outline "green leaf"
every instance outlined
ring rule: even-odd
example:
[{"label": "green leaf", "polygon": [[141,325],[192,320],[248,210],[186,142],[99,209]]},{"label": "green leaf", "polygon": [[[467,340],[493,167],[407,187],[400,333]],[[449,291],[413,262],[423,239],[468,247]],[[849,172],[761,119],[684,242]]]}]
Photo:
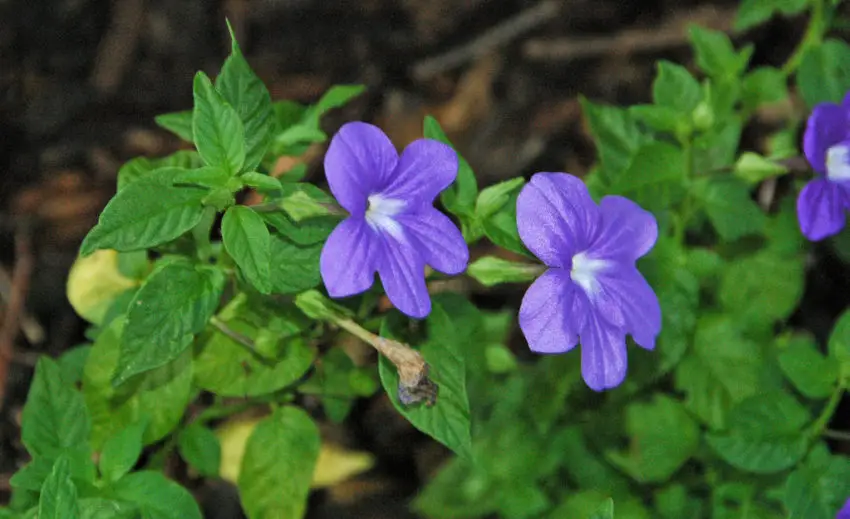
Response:
[{"label": "green leaf", "polygon": [[271,255],[270,274],[271,292],[277,294],[288,294],[297,293],[318,286],[321,282],[321,277],[319,269],[319,260],[323,246],[322,242],[301,246],[283,237],[273,233],[271,237],[270,247]]},{"label": "green leaf", "polygon": [[344,307],[336,304],[316,290],[308,290],[299,294],[295,298],[295,304],[304,314],[313,319],[330,321],[332,322],[338,319],[343,319],[353,317],[353,312]]},{"label": "green leaf", "polygon": [[588,519],[614,519],[614,503],[613,499],[609,498],[603,502],[595,512],[588,517]]},{"label": "green leaf", "polygon": [[319,429],[302,409],[286,406],[275,410],[273,414],[260,422],[247,441],[238,481],[241,500],[249,519],[301,519],[305,513],[310,484],[319,453],[320,444]]},{"label": "green leaf", "polygon": [[158,441],[172,431],[181,419],[190,400],[192,392],[192,372],[191,351],[186,351],[177,359],[159,368],[131,378],[117,389],[112,386],[112,379],[118,364],[122,333],[125,327],[126,318],[117,318],[97,338],[84,371],[83,388],[86,406],[91,411],[93,424],[91,438],[92,445],[97,451],[108,438],[115,436],[121,430],[146,418],[151,420],[143,435],[145,445]]},{"label": "green leaf", "polygon": [[774,322],[787,318],[797,306],[803,292],[804,272],[803,258],[799,256],[785,257],[766,251],[762,251],[752,256],[737,260],[725,269],[718,294],[722,306],[740,323],[745,324],[754,329],[761,327],[771,327]]},{"label": "green leaf", "polygon": [[271,176],[255,172],[248,172],[239,177],[244,183],[244,184],[259,190],[270,192],[281,191],[283,188],[280,181],[276,178]]},{"label": "green leaf", "polygon": [[96,469],[92,459],[92,453],[88,443],[64,449],[54,458],[37,456],[29,463],[16,472],[11,479],[10,483],[14,489],[25,490],[40,492],[42,486],[51,473],[55,460],[61,456],[68,459],[71,477],[81,488],[87,488],[94,483]]},{"label": "green leaf", "polygon": [[232,44],[231,55],[227,58],[216,81],[216,88],[223,98],[236,111],[244,129],[245,145],[244,143],[245,157],[244,169],[252,169],[261,163],[271,142],[274,125],[273,113],[270,95],[266,87],[249,66],[242,53],[229,22],[228,23]]},{"label": "green leaf", "polygon": [[63,377],[59,365],[49,358],[42,356],[38,360],[33,381],[22,413],[21,438],[30,455],[55,459],[66,449],[86,446],[91,428],[91,419],[84,402],[83,396],[68,382]]},{"label": "green leaf", "polygon": [[[545,519],[586,518],[590,517],[598,511],[601,504],[611,497],[604,492],[595,490],[584,490],[572,493],[557,507],[547,515]],[[618,498],[616,506],[616,519],[650,519],[650,515],[639,500],[632,497],[625,499]]]},{"label": "green leaf", "polygon": [[830,356],[836,359],[841,366],[841,370],[842,376],[847,376],[850,372],[850,310],[846,310],[839,318],[833,328],[828,341],[828,348]]},{"label": "green leaf", "polygon": [[850,494],[850,459],[843,456],[830,455],[825,448],[815,449],[804,464],[789,475],[785,487],[783,502],[788,512],[788,519],[834,519],[839,509]]},{"label": "green leaf", "polygon": [[119,251],[132,251],[152,248],[175,239],[191,229],[199,222],[203,213],[201,202],[208,190],[190,187],[177,187],[172,185],[174,176],[186,171],[180,168],[167,167],[162,168],[127,185],[112,198],[101,214],[97,225],[91,230],[82,243],[81,253],[84,257],[99,249],[115,249]]},{"label": "green leaf", "polygon": [[535,257],[526,249],[519,236],[516,220],[516,200],[520,192],[516,191],[510,195],[509,201],[499,211],[483,221],[482,225],[485,235],[490,241],[499,246],[512,252],[531,258]]},{"label": "green leaf", "polygon": [[750,152],[744,152],[735,164],[734,171],[735,175],[751,185],[757,184],[766,179],[784,174],[789,170],[783,165],[768,159],[756,153]]},{"label": "green leaf", "polygon": [[[408,407],[401,403],[398,396],[399,378],[395,366],[384,357],[380,358],[379,371],[382,384],[397,410],[418,429],[427,434],[465,458],[471,458],[470,410],[466,387],[466,365],[463,351],[469,344],[464,338],[474,325],[456,312],[449,312],[445,306],[452,304],[450,295],[441,294],[433,297],[433,309],[427,320],[430,339],[420,347],[420,352],[430,366],[430,377],[439,387],[439,395],[435,404],[431,407],[421,406]],[[476,316],[477,310],[464,300],[465,311]],[[389,331],[385,321],[381,333],[385,337]]]},{"label": "green leaf", "polygon": [[156,116],[155,121],[157,125],[173,133],[182,139],[187,142],[193,142],[193,110],[174,112]]},{"label": "green leaf", "polygon": [[180,432],[178,443],[179,452],[183,459],[203,476],[208,477],[218,477],[221,461],[221,446],[217,436],[209,429],[197,423],[192,423]]},{"label": "green leaf", "polygon": [[[458,153],[459,166],[456,180],[452,185],[441,193],[440,200],[448,211],[460,217],[471,218],[475,212],[476,198],[478,194],[478,187],[476,178],[472,169],[466,160]],[[433,139],[453,147],[456,150],[445,134],[437,120],[431,116],[426,116],[424,120],[423,133],[425,138]]]},{"label": "green leaf", "polygon": [[245,141],[245,129],[236,111],[216,90],[207,76],[202,72],[198,72],[195,77],[193,87],[194,97],[193,132],[196,146],[205,163],[210,166],[218,166],[232,174],[239,172],[245,163],[246,158]]},{"label": "green leaf", "polygon": [[99,460],[99,466],[102,477],[109,482],[117,481],[131,470],[135,465],[142,451],[144,434],[150,421],[144,416],[139,422],[134,423],[119,431],[105,442]]},{"label": "green leaf", "polygon": [[702,503],[697,499],[689,495],[686,486],[680,483],[675,483],[655,492],[654,499],[655,507],[662,519],[697,519],[703,517],[701,508]]},{"label": "green leaf", "polygon": [[687,69],[677,64],[662,60],[657,63],[657,75],[652,85],[653,101],[655,105],[668,107],[688,116],[696,107],[702,96],[700,85]]},{"label": "green leaf", "polygon": [[112,497],[134,503],[143,518],[158,519],[203,519],[200,509],[191,494],[184,488],[177,483],[167,478],[159,472],[143,471],[129,474],[114,484],[111,493]]},{"label": "green leaf", "polygon": [[694,48],[697,66],[712,78],[731,79],[737,77],[747,66],[752,51],[745,51],[739,54],[735,50],[729,37],[722,32],[712,30],[692,24],[689,28],[689,37]]},{"label": "green leaf", "polygon": [[179,357],[191,343],[195,335],[203,329],[217,308],[224,288],[225,277],[221,270],[213,267],[197,266],[181,261],[162,262],[146,280],[130,305],[127,325],[124,329],[119,360],[114,383],[120,384],[132,376],[162,366]]},{"label": "green leaf", "polygon": [[807,105],[811,108],[818,103],[825,102],[840,103],[850,87],[850,45],[843,41],[834,39],[828,39],[818,46],[809,49],[804,56],[800,64],[796,77],[800,92]]},{"label": "green leaf", "polygon": [[57,359],[62,375],[62,379],[71,385],[81,381],[84,367],[91,349],[91,345],[85,344],[70,349],[66,351]]},{"label": "green leaf", "polygon": [[779,345],[781,349],[778,358],[779,364],[783,372],[792,383],[804,396],[814,399],[820,399],[828,397],[833,391],[839,375],[839,366],[834,357],[826,357],[819,350],[812,337],[805,335],[795,335],[788,338],[780,338]]},{"label": "green leaf", "polygon": [[78,501],[80,512],[80,519],[138,519],[138,511],[135,506],[128,502],[98,498],[83,498]]},{"label": "green leaf", "polygon": [[268,294],[271,289],[271,239],[270,234],[263,219],[249,207],[236,205],[229,208],[223,217],[221,226],[223,243],[226,250],[234,260],[248,281],[261,293]]},{"label": "green leaf", "polygon": [[352,99],[361,95],[367,88],[363,85],[334,85],[327,91],[314,106],[309,109],[310,116],[317,119],[324,115],[328,110],[344,106]]},{"label": "green leaf", "polygon": [[295,336],[306,324],[304,317],[293,306],[277,305],[272,313],[269,309],[250,306],[246,294],[240,294],[227,304],[218,315],[218,319],[231,330],[252,341],[256,341],[262,329],[271,329],[278,337],[273,349],[267,359],[219,330],[211,327],[199,338],[195,359],[195,381],[198,386],[220,396],[249,397],[271,393],[294,383],[308,371],[316,356],[316,352],[301,337]]},{"label": "green leaf", "polygon": [[476,203],[475,215],[478,219],[482,220],[491,216],[503,208],[511,199],[511,194],[520,189],[525,184],[525,179],[521,178],[515,178],[510,180],[504,181],[488,187],[482,190],[479,194]]},{"label": "green leaf", "polygon": [[789,96],[786,82],[786,78],[780,70],[772,67],[758,67],[746,75],[743,80],[742,87],[742,98],[745,106],[753,108],[766,103],[774,103],[783,101]]},{"label": "green leaf", "polygon": [[38,507],[38,519],[76,519],[80,517],[77,499],[77,489],[71,479],[69,461],[65,456],[60,456],[55,463],[51,473],[42,486]]},{"label": "green leaf", "polygon": [[728,412],[734,404],[754,394],[759,390],[762,358],[758,345],[742,337],[729,316],[717,316],[710,315],[701,317],[698,323],[692,350],[675,369],[675,387],[686,394],[685,406],[712,429],[722,429],[726,424]]},{"label": "green leaf", "polygon": [[299,246],[312,245],[325,242],[333,230],[340,223],[341,217],[334,215],[321,216],[295,221],[286,212],[280,210],[272,212],[261,212],[260,215],[263,219],[283,236]]},{"label": "green leaf", "polygon": [[283,197],[278,201],[278,205],[295,221],[300,221],[306,219],[328,215],[331,207],[336,205],[335,200],[326,193],[312,184],[300,182],[302,183],[289,183],[280,186],[283,190]]},{"label": "green leaf", "polygon": [[689,121],[683,118],[680,112],[675,109],[668,106],[661,106],[649,104],[642,105],[633,105],[628,107],[628,111],[629,115],[639,122],[656,131],[672,133],[676,135],[687,135],[690,130]]},{"label": "green leaf", "polygon": [[685,192],[684,184],[686,176],[685,156],[682,150],[672,145],[661,142],[654,142],[642,146],[636,151],[626,170],[614,181],[611,189],[613,193],[627,195],[644,208],[658,212],[668,209],[681,200]]},{"label": "green leaf", "polygon": [[532,280],[542,273],[543,268],[539,265],[514,262],[491,256],[485,256],[470,264],[467,270],[467,274],[481,283],[486,286],[492,286],[503,283],[518,282],[526,282]]},{"label": "green leaf", "polygon": [[734,28],[739,31],[744,31],[753,27],[759,25],[768,20],[777,12],[790,16],[802,12],[809,3],[809,0],[743,0],[738,10],[734,24]]},{"label": "green leaf", "polygon": [[371,396],[381,387],[373,370],[365,367],[359,369],[349,356],[340,348],[333,348],[322,356],[321,362],[316,367],[313,376],[307,381],[299,386],[298,390],[305,394],[314,394],[320,396],[326,414],[332,422],[340,423],[345,419],[353,406],[355,398],[362,396],[366,397]]},{"label": "green leaf", "polygon": [[662,482],[667,480],[689,459],[694,455],[699,445],[699,428],[680,402],[658,394],[651,403],[634,403],[626,408],[626,430],[631,439],[630,447],[628,453],[610,452],[606,454],[608,458],[639,482]]},{"label": "green leaf", "polygon": [[600,174],[603,180],[609,183],[628,167],[633,155],[648,139],[640,133],[636,123],[627,110],[623,108],[593,103],[580,96],[581,107],[588,124],[596,146],[601,167]]},{"label": "green leaf", "polygon": [[741,470],[762,474],[774,473],[789,468],[802,459],[808,449],[808,439],[801,429],[809,422],[809,412],[790,395],[781,391],[771,391],[748,398],[735,406],[729,416],[728,430],[720,433],[708,433],[706,437],[709,446],[728,463]]},{"label": "green leaf", "polygon": [[766,221],[766,217],[755,202],[751,198],[747,186],[740,180],[729,177],[718,177],[720,178],[702,179],[693,184],[693,194],[703,205],[708,217],[715,229],[722,239],[732,241],[747,235],[760,232],[764,228]]},{"label": "green leaf", "polygon": [[120,191],[129,184],[161,168],[170,167],[176,168],[191,169],[197,168],[203,165],[200,155],[195,150],[181,150],[165,157],[157,158],[137,157],[125,163],[119,170],[117,176],[117,190]]},{"label": "green leaf", "polygon": [[205,166],[184,171],[173,178],[174,185],[194,185],[211,189],[218,188],[227,187],[230,180],[232,178],[228,172],[217,166]]},{"label": "green leaf", "polygon": [[693,140],[693,170],[700,174],[712,174],[733,164],[737,155],[741,136],[742,126],[736,115],[721,118],[724,123],[701,134]]}]

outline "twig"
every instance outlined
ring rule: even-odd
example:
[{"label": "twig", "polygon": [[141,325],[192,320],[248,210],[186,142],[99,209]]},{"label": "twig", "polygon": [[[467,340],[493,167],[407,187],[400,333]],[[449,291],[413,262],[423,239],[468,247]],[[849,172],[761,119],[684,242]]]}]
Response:
[{"label": "twig", "polygon": [[210,323],[219,331],[231,339],[250,350],[252,354],[256,354],[255,344],[253,340],[249,337],[233,330],[217,317],[211,317]]},{"label": "twig", "polygon": [[850,432],[833,430],[831,429],[825,429],[822,434],[823,437],[840,441],[850,442]]},{"label": "twig", "polygon": [[3,323],[0,329],[0,408],[2,408],[9,365],[14,357],[14,342],[19,328],[19,324],[24,312],[26,298],[33,266],[33,260],[31,248],[31,240],[28,226],[24,225],[19,227],[15,237],[15,265],[12,276],[9,296]]},{"label": "twig", "polygon": [[131,58],[135,51],[143,24],[143,20],[145,8],[145,0],[114,0],[112,8],[112,14],[109,27],[99,46],[90,80],[91,85],[102,93],[110,94],[119,86],[127,69],[133,62]]},{"label": "twig", "polygon": [[[21,316],[20,325],[21,331],[30,344],[39,344],[43,342],[45,338],[45,332],[43,328],[30,314],[26,312]],[[8,302],[11,296],[12,280],[6,269],[0,266],[0,301]]]},{"label": "twig", "polygon": [[445,71],[453,69],[483,56],[502,46],[507,44],[524,33],[548,20],[557,14],[559,10],[559,2],[552,0],[544,0],[536,5],[499,24],[465,45],[451,50],[441,55],[426,59],[414,65],[412,72],[414,77],[418,80],[424,80]]}]

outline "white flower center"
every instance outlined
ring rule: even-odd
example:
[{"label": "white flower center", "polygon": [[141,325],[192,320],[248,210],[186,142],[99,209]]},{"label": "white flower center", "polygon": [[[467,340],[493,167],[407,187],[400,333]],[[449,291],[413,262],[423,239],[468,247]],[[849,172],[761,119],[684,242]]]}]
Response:
[{"label": "white flower center", "polygon": [[365,216],[367,222],[371,227],[377,231],[382,231],[399,240],[403,234],[401,225],[393,218],[404,209],[406,202],[403,200],[384,198],[378,194],[373,194],[368,197],[368,207]]},{"label": "white flower center", "polygon": [[845,181],[850,180],[850,146],[846,143],[841,143],[831,147],[827,151],[826,166],[828,179],[834,181]]},{"label": "white flower center", "polygon": [[596,275],[601,271],[605,270],[609,265],[609,261],[587,257],[585,253],[581,252],[573,256],[572,261],[572,268],[570,274],[571,279],[582,288],[591,299],[598,293],[600,286]]}]

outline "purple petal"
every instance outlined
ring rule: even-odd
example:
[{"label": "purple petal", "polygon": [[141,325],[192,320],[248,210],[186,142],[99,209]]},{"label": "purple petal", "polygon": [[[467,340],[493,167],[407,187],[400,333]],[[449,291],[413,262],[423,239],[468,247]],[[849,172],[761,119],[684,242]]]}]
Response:
[{"label": "purple petal", "polygon": [[578,334],[583,314],[575,310],[580,307],[577,298],[581,296],[570,278],[569,273],[561,269],[550,269],[532,283],[523,298],[519,313],[519,325],[532,351],[545,354],[564,353],[574,348],[578,340]]},{"label": "purple petal", "polygon": [[850,499],[847,500],[842,507],[838,512],[836,519],[850,519]]},{"label": "purple petal", "polygon": [[588,256],[595,258],[615,258],[625,261],[632,262],[646,254],[656,243],[658,232],[657,222],[654,216],[632,201],[619,196],[607,196],[602,199],[600,204],[601,224],[598,235],[588,250]]},{"label": "purple petal", "polygon": [[330,235],[323,247],[320,258],[320,270],[323,281],[331,297],[345,297],[363,292],[372,286],[377,268],[376,258],[382,246],[379,237],[362,218],[350,217],[339,224]]},{"label": "purple petal", "polygon": [[519,234],[525,246],[547,265],[551,267],[560,267],[569,266],[572,257],[575,253],[585,250],[596,234],[600,218],[599,209],[591,198],[585,185],[581,180],[574,176],[562,173],[536,173],[521,191],[517,201],[517,223]]},{"label": "purple petal", "polygon": [[436,140],[426,139],[419,139],[408,145],[403,152],[393,172],[388,185],[384,186],[381,191],[382,196],[392,199],[405,200],[409,207],[416,208],[426,204],[430,205],[439,193],[446,189],[456,179],[458,168],[458,158],[456,152],[449,146]]},{"label": "purple petal", "polygon": [[351,122],[342,126],[333,138],[326,154],[324,163],[327,180],[332,193],[342,207],[354,215],[360,215],[365,212],[367,205],[367,197],[376,192],[386,184],[398,161],[398,153],[387,136],[376,126],[361,122]]},{"label": "purple petal", "polygon": [[639,271],[633,265],[614,265],[599,272],[597,277],[598,291],[590,298],[599,316],[610,325],[631,334],[636,343],[645,349],[654,349],[655,340],[661,329],[661,310],[657,296]]},{"label": "purple petal", "polygon": [[461,233],[455,224],[445,215],[429,205],[416,213],[400,213],[396,218],[408,233],[413,245],[420,253],[425,262],[436,270],[449,275],[457,275],[466,269],[469,257],[468,247]]},{"label": "purple petal", "polygon": [[836,234],[842,229],[845,223],[845,211],[850,205],[850,199],[845,189],[840,184],[824,179],[815,179],[807,184],[800,193],[797,202],[797,213],[802,233],[811,241],[817,241],[829,236]]},{"label": "purple petal", "polygon": [[581,332],[581,358],[582,376],[589,387],[596,391],[601,391],[615,387],[622,383],[625,377],[627,369],[627,355],[624,332],[608,323],[594,312],[590,311]]},{"label": "purple petal", "polygon": [[819,173],[826,173],[826,156],[828,148],[848,138],[850,131],[848,124],[848,113],[846,108],[832,103],[821,103],[815,106],[807,122],[803,140],[803,146],[806,157],[813,169]]},{"label": "purple petal", "polygon": [[381,233],[382,245],[378,267],[378,272],[385,291],[390,301],[399,311],[413,318],[423,318],[429,314],[431,309],[431,304],[425,281],[424,269],[425,263],[418,251],[409,243],[397,240],[386,233]]}]

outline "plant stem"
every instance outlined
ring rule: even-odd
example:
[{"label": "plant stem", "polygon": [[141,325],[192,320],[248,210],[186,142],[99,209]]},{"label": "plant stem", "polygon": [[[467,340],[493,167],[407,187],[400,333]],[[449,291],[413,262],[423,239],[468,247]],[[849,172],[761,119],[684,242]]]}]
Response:
[{"label": "plant stem", "polygon": [[832,394],[829,400],[819,416],[809,429],[809,435],[814,438],[823,434],[838,406],[844,393],[844,385],[841,381]]},{"label": "plant stem", "polygon": [[209,262],[212,257],[212,245],[210,240],[210,236],[217,213],[215,207],[207,206],[204,210],[203,216],[197,225],[193,228],[192,233],[197,245],[197,254],[199,259],[205,263]]},{"label": "plant stem", "polygon": [[236,342],[250,350],[254,354],[256,353],[255,349],[255,345],[252,339],[242,334],[231,329],[220,319],[216,316],[214,316],[210,319],[210,323],[219,331]]},{"label": "plant stem", "polygon": [[827,27],[826,16],[825,0],[813,0],[810,18],[805,34],[798,45],[795,50],[782,67],[782,74],[787,77],[794,73],[800,65],[805,54],[811,47],[815,46],[821,42]]},{"label": "plant stem", "polygon": [[822,437],[837,440],[850,442],[850,432],[825,429],[822,434]]}]

